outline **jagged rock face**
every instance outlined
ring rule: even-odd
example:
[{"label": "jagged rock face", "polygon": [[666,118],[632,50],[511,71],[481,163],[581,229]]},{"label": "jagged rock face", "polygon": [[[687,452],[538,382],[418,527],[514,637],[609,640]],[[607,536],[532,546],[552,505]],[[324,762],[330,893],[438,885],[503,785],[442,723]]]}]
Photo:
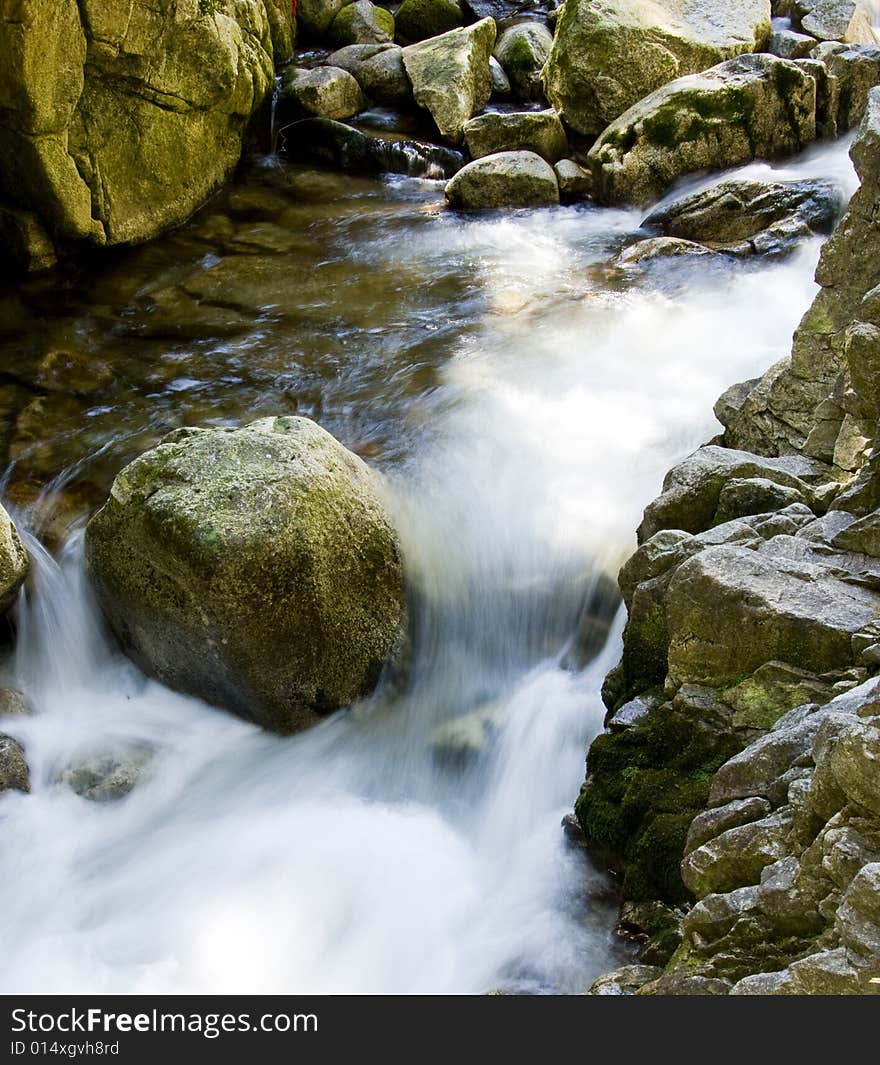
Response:
[{"label": "jagged rock face", "polygon": [[[818,275],[823,286],[795,341],[795,356],[770,370],[761,382],[731,388],[715,408],[728,424],[725,443],[753,444],[754,452],[712,445],[700,449],[668,474],[663,493],[645,512],[638,551],[621,569],[620,584],[628,610],[622,662],[606,679],[607,729],[588,754],[588,778],[575,807],[588,844],[619,870],[627,897],[693,904],[681,925],[683,940],[660,977],[639,984],[637,994],[852,994],[880,992],[873,979],[880,970],[880,596],[880,468],[874,455],[865,458],[878,418],[878,253],[875,222],[880,194],[880,90],[874,88],[853,152],[863,184],[823,255]],[[796,437],[784,440],[781,413],[797,412]],[[773,424],[755,395],[776,399]],[[810,372],[831,397],[819,405]],[[827,446],[814,446],[821,431]]]},{"label": "jagged rock face", "polygon": [[120,472],[108,502],[91,520],[86,533],[87,566],[101,606],[120,642],[147,671],[168,685],[227,707],[278,732],[292,732],[317,722],[320,716],[372,692],[386,663],[400,650],[405,616],[402,569],[398,544],[385,509],[381,478],[319,426],[305,418],[267,418],[237,430],[179,430]]},{"label": "jagged rock face", "polygon": [[[817,82],[810,68],[765,54],[741,56],[699,73],[670,82],[636,103],[603,131],[588,155],[596,180],[596,194],[601,202],[642,204],[658,197],[674,180],[689,173],[727,168],[759,158],[774,159],[795,153],[816,139]],[[559,110],[559,100],[550,99]]]},{"label": "jagged rock face", "polygon": [[2,36],[0,71],[0,194],[18,206],[34,211],[56,241],[85,241],[97,245],[141,242],[185,220],[225,179],[238,160],[246,124],[271,92],[273,76],[273,30],[280,55],[291,49],[290,11],[277,0],[119,0],[3,0],[0,9]]},{"label": "jagged rock face", "polygon": [[742,53],[760,50],[770,37],[771,25],[769,0],[730,0],[723,4],[661,0],[570,0],[562,7],[553,46],[543,74],[547,96],[569,125],[580,133],[596,135],[641,98],[674,79],[703,70]]},{"label": "jagged rock face", "polygon": [[455,143],[460,142],[464,124],[484,107],[491,96],[492,84],[489,63],[496,37],[496,27],[493,19],[487,18],[465,28],[459,28],[403,49],[403,63],[412,84],[415,101],[430,113],[443,137]]},{"label": "jagged rock face", "polygon": [[863,184],[851,200],[848,212],[823,249],[816,277],[822,288],[797,329],[791,358],[773,367],[724,418],[726,443],[767,454],[783,454],[798,450],[850,470],[859,469],[874,438],[878,409],[876,385],[880,359],[880,238],[875,221],[880,202],[880,89],[871,92],[862,124],[851,154]]}]

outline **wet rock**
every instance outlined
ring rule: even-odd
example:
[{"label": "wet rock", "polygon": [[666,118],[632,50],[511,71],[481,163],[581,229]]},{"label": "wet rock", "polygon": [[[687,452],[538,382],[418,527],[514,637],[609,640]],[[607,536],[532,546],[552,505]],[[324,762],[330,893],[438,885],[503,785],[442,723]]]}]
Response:
[{"label": "wet rock", "polygon": [[277,108],[277,122],[283,124],[304,116],[312,116],[333,119],[346,119],[364,109],[366,100],[356,79],[349,73],[341,68],[326,66],[309,70],[292,68],[285,73]]},{"label": "wet rock", "polygon": [[[674,180],[692,172],[727,168],[756,159],[775,159],[793,154],[816,139],[816,79],[797,64],[765,54],[739,56],[696,75],[680,78],[656,90],[623,113],[600,135],[589,156],[596,180],[596,195],[603,203],[644,203],[659,196]],[[551,95],[551,102],[567,121],[567,116],[558,98]]]},{"label": "wet rock", "polygon": [[460,3],[456,0],[404,0],[397,12],[395,18],[397,31],[401,38],[408,42],[416,42],[439,35],[462,25],[463,15]]},{"label": "wet rock", "polygon": [[356,77],[365,93],[378,104],[388,106],[409,106],[413,103],[411,86],[403,64],[402,50],[397,47],[383,51],[364,61],[356,73]]},{"label": "wet rock", "polygon": [[184,5],[155,4],[149,0],[134,0],[123,7],[105,0],[89,0],[88,11],[76,0],[60,0],[51,4],[6,5],[1,16],[3,109],[0,121],[0,185],[14,192],[21,208],[34,212],[55,242],[85,242],[98,245],[143,242],[183,222],[224,182],[240,159],[243,135],[253,115],[267,103],[273,89],[275,42],[281,52],[290,41],[291,13],[272,0],[216,0],[209,10],[191,2]]},{"label": "wet rock", "polygon": [[654,692],[648,692],[635,697],[606,715],[605,726],[613,731],[619,731],[631,727],[645,718],[662,704],[664,700],[662,693]]},{"label": "wet rock", "polygon": [[559,192],[554,169],[543,159],[533,152],[516,151],[487,156],[470,163],[457,173],[446,187],[446,198],[452,206],[476,209],[504,207],[530,207],[549,206],[559,203]]},{"label": "wet rock", "polygon": [[698,193],[681,198],[651,213],[643,222],[643,226],[660,230],[667,236],[704,244],[714,249],[744,258],[753,254],[780,255],[793,250],[800,241],[813,235],[830,233],[843,209],[841,192],[833,183],[826,181],[773,182],[735,180],[722,182]]},{"label": "wet rock", "polygon": [[787,663],[773,661],[764,664],[749,677],[722,693],[723,700],[734,710],[732,721],[735,728],[769,729],[786,712],[807,704],[824,704],[835,695],[832,683],[819,677],[815,674]]},{"label": "wet rock", "polygon": [[394,139],[370,135],[345,124],[325,119],[313,119],[296,124],[294,135],[289,139],[282,137],[282,153],[291,159],[321,163],[346,172],[381,173],[397,173],[428,177],[449,179],[465,164],[462,153],[449,148],[404,138]]},{"label": "wet rock", "polygon": [[544,24],[535,22],[510,25],[501,33],[495,46],[494,56],[503,69],[517,98],[525,101],[543,99],[543,84],[541,74],[552,48],[553,36]]},{"label": "wet rock", "polygon": [[394,40],[395,26],[394,16],[386,9],[375,5],[369,0],[355,0],[355,2],[345,5],[334,18],[329,30],[330,39],[339,46],[358,44],[390,42]]},{"label": "wet rock", "polygon": [[648,965],[626,965],[603,975],[593,982],[586,994],[600,996],[610,996],[633,995],[643,986],[661,975],[662,967]]},{"label": "wet rock", "polygon": [[565,202],[572,202],[587,198],[592,194],[593,182],[592,173],[581,166],[574,160],[565,158],[558,161],[554,167],[556,173],[561,199]]},{"label": "wet rock", "polygon": [[29,558],[19,535],[12,520],[4,508],[0,504],[0,616],[8,610],[17,602],[18,593],[29,571]]},{"label": "wet rock", "polygon": [[485,19],[469,27],[457,29],[422,42],[408,46],[403,52],[404,66],[412,84],[416,102],[430,112],[442,136],[456,143],[461,140],[464,123],[488,103],[492,89],[489,60],[495,40],[496,27],[493,19]]},{"label": "wet rock", "polygon": [[615,264],[624,268],[638,267],[655,262],[682,259],[712,257],[715,253],[701,244],[672,237],[657,237],[638,241],[624,249],[616,258]]},{"label": "wet rock", "polygon": [[546,111],[505,113],[489,112],[467,121],[462,129],[465,143],[473,159],[503,152],[526,151],[533,152],[553,165],[568,153],[568,142],[558,114],[551,109]]},{"label": "wet rock", "polygon": [[68,786],[77,794],[91,801],[104,802],[121,799],[131,792],[148,771],[152,756],[151,750],[134,750],[124,756],[110,752],[98,753],[67,768],[60,776],[60,781]]},{"label": "wet rock", "polygon": [[456,718],[433,730],[430,740],[432,752],[438,762],[452,768],[464,768],[480,758],[485,757],[498,735],[503,719],[503,706],[493,703]]},{"label": "wet rock", "polygon": [[585,135],[598,134],[637,102],[677,78],[696,73],[745,52],[759,51],[769,38],[771,29],[769,0],[748,0],[734,5],[690,4],[685,8],[674,0],[658,0],[652,3],[633,3],[628,0],[571,0],[565,4],[557,24],[554,43],[543,75],[548,97],[570,127]]},{"label": "wet rock", "polygon": [[29,768],[21,745],[11,737],[0,733],[0,793],[9,790],[17,790],[23,792],[30,792]]},{"label": "wet rock", "polygon": [[30,715],[33,711],[29,700],[20,692],[14,689],[8,688],[0,688],[0,716],[25,716]]},{"label": "wet rock", "polygon": [[376,474],[313,422],[300,418],[268,418],[238,430],[178,430],[121,472],[105,507],[93,517],[86,531],[87,566],[100,604],[119,641],[145,670],[170,686],[224,706],[279,732],[297,731],[374,690],[382,669],[400,649],[404,620],[403,581],[397,542],[384,508],[382,485]]}]

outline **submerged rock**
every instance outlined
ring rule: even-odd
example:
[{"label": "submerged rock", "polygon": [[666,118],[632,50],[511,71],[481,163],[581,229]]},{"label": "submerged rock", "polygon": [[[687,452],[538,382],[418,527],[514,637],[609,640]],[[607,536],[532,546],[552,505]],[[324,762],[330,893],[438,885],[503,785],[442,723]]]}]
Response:
[{"label": "submerged rock", "polygon": [[457,29],[403,49],[404,66],[411,81],[416,102],[430,113],[442,136],[455,143],[460,142],[464,123],[484,107],[491,96],[492,86],[489,64],[496,33],[494,19],[484,19],[472,26]]},{"label": "submerged rock", "polygon": [[128,795],[148,771],[153,752],[148,749],[134,749],[125,756],[110,752],[95,754],[68,767],[60,776],[60,781],[68,786],[77,794],[91,801],[100,802],[114,801]]},{"label": "submerged rock", "polygon": [[100,604],[120,643],[146,671],[170,686],[227,707],[277,732],[293,732],[316,722],[321,716],[372,692],[385,664],[400,649],[404,622],[403,576],[397,542],[382,501],[383,488],[378,476],[316,424],[300,417],[268,418],[238,430],[180,429],[119,473],[106,506],[93,517],[86,530],[87,567]]},{"label": "submerged rock", "polygon": [[473,159],[501,152],[512,151],[532,151],[553,165],[568,153],[568,142],[559,117],[556,112],[551,109],[546,111],[502,113],[489,112],[467,121],[463,128],[465,143]]},{"label": "submerged rock", "polygon": [[30,791],[30,783],[29,770],[23,749],[19,743],[9,736],[0,733],[0,793],[9,790],[17,790],[26,793]]},{"label": "submerged rock", "polygon": [[771,33],[770,0],[743,0],[722,4],[701,2],[684,5],[678,0],[568,0],[563,7],[544,75],[547,97],[568,125],[584,135],[596,135],[645,96],[675,79],[698,72],[746,52],[760,51]]},{"label": "submerged rock", "polygon": [[451,205],[466,208],[528,207],[548,206],[559,203],[559,189],[553,167],[538,155],[529,151],[509,151],[487,156],[476,160],[460,170],[446,186],[446,197]]},{"label": "submerged rock", "polygon": [[588,156],[595,173],[597,198],[606,203],[644,203],[659,196],[677,178],[697,171],[727,168],[759,158],[772,159],[794,154],[816,138],[816,79],[798,64],[765,54],[736,57],[702,73],[672,81],[635,104],[602,133]]},{"label": "submerged rock", "polygon": [[405,138],[394,139],[371,135],[347,125],[326,119],[313,119],[296,124],[293,138],[288,141],[282,132],[282,152],[291,159],[321,163],[343,171],[370,173],[398,173],[431,178],[450,178],[464,166],[464,156],[454,149]]},{"label": "submerged rock", "polygon": [[29,572],[29,558],[13,522],[4,508],[0,504],[0,615],[9,610],[16,602],[19,590]]}]

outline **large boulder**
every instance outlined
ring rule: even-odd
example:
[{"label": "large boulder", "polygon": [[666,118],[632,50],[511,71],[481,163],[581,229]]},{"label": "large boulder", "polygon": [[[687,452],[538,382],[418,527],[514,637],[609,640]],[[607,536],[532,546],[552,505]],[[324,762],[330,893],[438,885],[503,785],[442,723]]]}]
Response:
[{"label": "large boulder", "polygon": [[442,136],[456,143],[461,140],[464,123],[485,106],[491,96],[492,82],[489,65],[496,34],[494,19],[482,20],[468,27],[456,29],[425,41],[408,46],[403,51],[403,64],[412,83],[416,103],[430,112]]},{"label": "large boulder", "polygon": [[330,28],[330,37],[339,46],[359,44],[389,42],[393,40],[395,31],[394,16],[387,9],[376,6],[369,0],[357,0],[347,5],[335,16]]},{"label": "large boulder", "polygon": [[401,642],[404,617],[403,579],[397,542],[382,501],[383,487],[377,475],[315,423],[299,417],[266,418],[238,430],[179,429],[119,473],[106,506],[93,517],[86,531],[86,563],[101,607],[122,645],[147,672],[173,687],[227,707],[277,732],[292,732],[369,693]]},{"label": "large boulder", "polygon": [[535,207],[559,204],[559,190],[555,172],[552,166],[538,155],[529,151],[510,151],[487,156],[476,160],[461,169],[446,186],[446,198],[452,206],[476,209],[504,207]]},{"label": "large boulder", "polygon": [[567,155],[569,147],[565,131],[556,112],[550,109],[543,111],[502,113],[488,112],[468,121],[463,129],[466,146],[474,159],[504,151],[532,151],[550,163],[556,163]]},{"label": "large boulder", "polygon": [[0,615],[4,614],[16,601],[19,589],[27,576],[29,565],[28,556],[16,529],[6,510],[0,504]]},{"label": "large boulder", "polygon": [[306,37],[317,37],[323,35],[330,27],[338,13],[354,0],[297,0],[297,24]]},{"label": "large boulder", "polygon": [[680,0],[568,0],[562,8],[552,49],[544,73],[547,96],[571,127],[586,135],[596,135],[643,97],[677,78],[702,71],[734,56],[762,49],[771,32],[770,0],[730,0],[722,4],[701,1],[685,3]]},{"label": "large boulder", "polygon": [[791,155],[816,139],[816,84],[810,71],[793,62],[762,54],[737,57],[701,73],[681,78],[658,89],[625,112],[603,132],[591,150],[589,158],[596,177],[596,196],[606,203],[643,204],[659,196],[674,180],[693,172],[727,168],[756,159],[773,159]]},{"label": "large boulder", "polygon": [[439,35],[463,25],[463,14],[459,0],[404,0],[394,17],[398,35],[408,42],[416,42]]},{"label": "large boulder", "polygon": [[240,159],[243,134],[255,112],[268,101],[273,85],[273,26],[281,53],[290,45],[290,8],[282,19],[277,0],[183,0],[174,4],[135,0],[121,5],[110,0],[59,0],[51,3],[5,0],[0,9],[0,195],[19,207],[33,211],[55,241],[82,241],[97,245],[143,242],[184,221],[220,186]]}]

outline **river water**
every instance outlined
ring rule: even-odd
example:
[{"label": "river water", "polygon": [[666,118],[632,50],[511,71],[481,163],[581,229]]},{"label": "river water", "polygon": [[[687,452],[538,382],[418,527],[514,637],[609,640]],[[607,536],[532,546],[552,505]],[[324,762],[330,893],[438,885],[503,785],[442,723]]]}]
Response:
[{"label": "river water", "polygon": [[[813,295],[817,240],[781,264],[668,264],[636,278],[607,265],[640,220],[639,213],[579,207],[462,217],[442,209],[442,185],[403,177],[380,181],[342,178],[263,159],[182,231],[152,245],[0,294],[0,447],[5,455],[4,496],[29,536],[35,576],[19,608],[19,638],[0,679],[27,692],[37,712],[2,723],[27,749],[33,792],[0,798],[0,990],[7,992],[577,992],[629,955],[613,934],[614,886],[566,841],[560,826],[582,783],[585,748],[602,724],[600,681],[619,656],[621,617],[598,658],[581,671],[563,667],[584,596],[631,551],[640,515],[671,463],[718,432],[711,405],[728,384],[757,375],[788,351],[793,329]],[[94,612],[81,568],[81,524],[121,465],[179,424],[232,424],[273,412],[310,415],[388,474],[415,599],[413,664],[407,685],[286,740],[146,680],[112,648]],[[139,785],[119,802],[94,803],[74,793],[64,779],[69,766],[90,758],[131,756],[149,760]],[[750,175],[833,176],[849,195],[856,183],[842,143],[782,167],[751,166]]]}]

